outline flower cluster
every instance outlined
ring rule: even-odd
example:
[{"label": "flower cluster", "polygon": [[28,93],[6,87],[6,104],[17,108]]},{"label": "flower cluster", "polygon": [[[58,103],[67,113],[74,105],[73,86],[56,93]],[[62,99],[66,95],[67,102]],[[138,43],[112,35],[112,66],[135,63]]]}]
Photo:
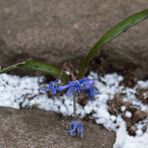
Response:
[{"label": "flower cluster", "polygon": [[69,83],[65,85],[61,86],[61,84],[60,86],[57,80],[55,81],[51,81],[49,85],[48,86],[47,91],[51,91],[51,92],[54,96],[58,91],[60,92],[64,90],[66,90],[66,95],[68,96],[73,95],[77,96],[81,93],[86,93],[89,99],[89,100],[93,100],[95,95],[99,93],[99,92],[94,86],[94,82],[96,81],[87,78],[83,78],[83,79],[73,81],[69,81]]}]

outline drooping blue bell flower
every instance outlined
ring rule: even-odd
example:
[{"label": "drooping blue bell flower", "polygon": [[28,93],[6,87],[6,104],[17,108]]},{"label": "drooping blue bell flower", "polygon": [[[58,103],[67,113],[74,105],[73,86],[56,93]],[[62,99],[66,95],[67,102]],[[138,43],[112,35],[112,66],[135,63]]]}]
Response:
[{"label": "drooping blue bell flower", "polygon": [[84,78],[78,81],[80,82],[83,92],[86,93],[90,101],[91,100],[92,101],[94,99],[95,95],[100,93],[94,86],[95,80],[93,80],[86,78]]},{"label": "drooping blue bell flower", "polygon": [[82,92],[81,87],[81,86],[78,80],[74,80],[76,81],[69,81],[69,83],[68,84],[63,86],[59,86],[59,90],[61,91],[67,89],[66,95],[69,96],[75,94],[73,95],[77,95],[81,93]]},{"label": "drooping blue bell flower", "polygon": [[84,126],[82,122],[77,120],[75,120],[70,123],[70,127],[68,131],[67,131],[70,136],[80,136],[82,138],[84,134]]},{"label": "drooping blue bell flower", "polygon": [[58,89],[59,85],[58,87],[59,83],[58,85],[58,80],[54,80],[56,81],[51,81],[48,86],[46,90],[47,91],[52,91],[50,92],[54,95],[57,94]]}]

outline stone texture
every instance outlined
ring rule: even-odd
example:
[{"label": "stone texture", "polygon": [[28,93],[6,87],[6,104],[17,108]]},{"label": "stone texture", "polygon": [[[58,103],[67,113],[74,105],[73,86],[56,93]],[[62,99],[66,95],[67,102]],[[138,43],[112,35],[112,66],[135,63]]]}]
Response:
[{"label": "stone texture", "polygon": [[70,119],[63,118],[63,117],[54,113],[41,111],[37,110],[16,110],[12,109],[0,108],[0,148],[99,148],[112,148],[113,143],[115,138],[115,134],[106,130],[106,129],[97,125],[91,124],[87,122],[84,122],[86,128],[84,138],[76,138],[66,135],[65,131],[70,121]]},{"label": "stone texture", "polygon": [[[105,31],[122,19],[136,12],[148,7],[148,3],[147,0],[103,0],[41,0],[0,0],[0,65],[3,66],[24,60],[24,59],[31,58],[41,59],[50,63],[58,64],[68,59],[78,59],[88,52],[90,48]],[[148,40],[148,22],[147,20],[139,24],[107,45],[103,48],[105,53],[113,63],[118,65],[135,64],[148,76],[148,71],[147,67],[148,61],[148,48],[147,44]]]}]

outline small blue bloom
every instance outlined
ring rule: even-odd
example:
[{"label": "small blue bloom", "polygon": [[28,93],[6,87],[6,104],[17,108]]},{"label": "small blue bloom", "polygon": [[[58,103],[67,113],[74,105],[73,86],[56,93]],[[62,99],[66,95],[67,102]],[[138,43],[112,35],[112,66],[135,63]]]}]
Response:
[{"label": "small blue bloom", "polygon": [[99,91],[92,87],[90,87],[85,90],[85,91],[88,96],[90,100],[90,101],[94,100],[95,95],[101,93]]},{"label": "small blue bloom", "polygon": [[54,80],[56,81],[51,81],[48,86],[46,90],[47,91],[52,91],[50,92],[54,95],[57,93],[59,85],[58,87],[58,80]]},{"label": "small blue bloom", "polygon": [[66,95],[68,96],[73,95],[71,94],[78,95],[80,92],[81,94],[82,89],[81,91],[81,86],[79,81],[77,80],[73,81],[69,81],[69,83],[67,85],[63,86],[59,86],[59,90],[61,91],[67,89]]},{"label": "small blue bloom", "polygon": [[70,123],[70,127],[68,131],[67,132],[72,136],[80,136],[82,138],[84,134],[84,127],[82,122],[80,121],[73,121]]},{"label": "small blue bloom", "polygon": [[100,93],[94,86],[95,80],[87,79],[89,78],[85,78],[78,81],[80,82],[82,89],[83,87],[83,92],[85,92],[88,96],[91,101],[94,99],[95,95]]},{"label": "small blue bloom", "polygon": [[82,87],[88,88],[93,86],[95,81],[95,80],[90,79],[86,78],[82,78],[84,79],[80,79],[79,81]]}]

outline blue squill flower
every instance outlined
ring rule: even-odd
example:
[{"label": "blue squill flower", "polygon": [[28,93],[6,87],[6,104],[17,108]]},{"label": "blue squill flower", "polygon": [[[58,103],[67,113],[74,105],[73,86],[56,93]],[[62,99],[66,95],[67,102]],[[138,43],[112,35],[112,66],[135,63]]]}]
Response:
[{"label": "blue squill flower", "polygon": [[83,92],[85,92],[91,101],[94,99],[95,95],[100,93],[94,86],[95,80],[87,79],[89,78],[85,78],[78,81],[80,82]]},{"label": "blue squill flower", "polygon": [[91,79],[85,78],[81,79],[80,78],[79,83],[80,83],[82,87],[86,88],[91,87],[94,85],[95,82],[96,81]]},{"label": "blue squill flower", "polygon": [[59,90],[61,91],[67,89],[66,95],[69,96],[74,94],[75,95],[79,95],[77,94],[81,93],[82,89],[81,91],[81,86],[79,81],[77,80],[73,81],[69,81],[69,83],[68,84],[63,86],[59,86]]},{"label": "blue squill flower", "polygon": [[73,121],[70,123],[70,127],[68,131],[66,131],[70,134],[68,135],[75,136],[80,136],[82,138],[84,134],[84,127],[82,122],[80,121]]},{"label": "blue squill flower", "polygon": [[58,80],[54,80],[56,81],[51,81],[48,86],[46,90],[47,91],[52,91],[50,92],[54,95],[57,94],[58,88],[59,87],[58,84]]},{"label": "blue squill flower", "polygon": [[100,94],[100,92],[93,87],[90,87],[85,90],[85,91],[90,101],[94,100],[94,98],[96,94]]}]

